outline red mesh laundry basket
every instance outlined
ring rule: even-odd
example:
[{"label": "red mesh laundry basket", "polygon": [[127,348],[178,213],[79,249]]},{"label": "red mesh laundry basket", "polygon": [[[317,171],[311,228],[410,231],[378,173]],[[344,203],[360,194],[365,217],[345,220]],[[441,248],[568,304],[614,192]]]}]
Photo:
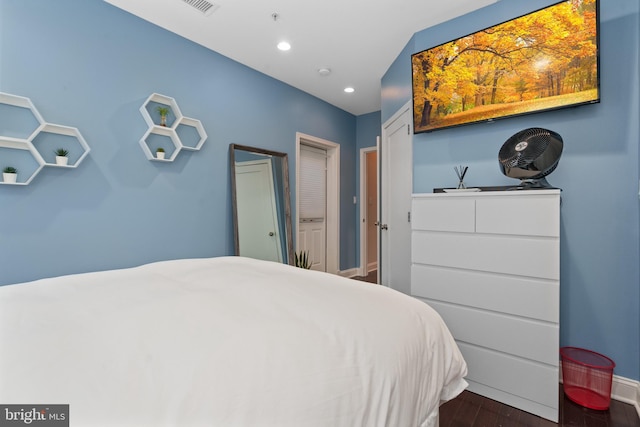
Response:
[{"label": "red mesh laundry basket", "polygon": [[609,408],[612,383],[612,377],[615,364],[610,358],[589,350],[573,347],[562,347],[560,351],[562,363],[563,387],[565,393],[569,399],[582,406],[597,410],[605,410]]}]

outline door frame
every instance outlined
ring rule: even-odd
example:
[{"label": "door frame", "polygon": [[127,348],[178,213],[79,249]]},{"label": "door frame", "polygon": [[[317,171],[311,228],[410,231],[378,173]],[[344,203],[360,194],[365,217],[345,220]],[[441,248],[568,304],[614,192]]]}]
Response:
[{"label": "door frame", "polygon": [[326,150],[327,154],[327,196],[326,225],[326,271],[335,274],[339,274],[340,262],[340,247],[339,243],[340,229],[340,145],[336,143],[299,132],[296,132],[296,205],[295,221],[296,251],[298,251],[298,244],[297,239],[299,220],[299,180],[300,146],[306,145]]},{"label": "door frame", "polygon": [[[373,152],[377,152],[378,150],[377,146],[360,148],[360,187],[359,191],[360,195],[360,265],[358,276],[367,276],[369,272],[368,267],[367,253],[368,249],[367,230],[368,224],[372,221],[377,222],[379,218],[368,218],[367,213],[367,208],[368,202],[366,198],[368,193],[367,188],[368,183],[367,180],[367,154]],[[378,182],[376,182],[376,190],[379,196]],[[379,180],[378,175],[376,172],[377,181]],[[376,207],[379,206],[379,201]],[[378,247],[378,242],[375,243]]]}]

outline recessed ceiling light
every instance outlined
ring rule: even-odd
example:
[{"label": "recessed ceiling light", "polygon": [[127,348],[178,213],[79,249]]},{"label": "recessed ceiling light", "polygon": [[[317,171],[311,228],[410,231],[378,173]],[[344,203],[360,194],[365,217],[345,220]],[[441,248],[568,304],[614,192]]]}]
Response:
[{"label": "recessed ceiling light", "polygon": [[356,90],[352,87],[346,87],[344,90],[344,92],[348,93],[352,93]]},{"label": "recessed ceiling light", "polygon": [[322,76],[327,76],[331,74],[331,69],[329,68],[324,67],[317,70],[317,72]]},{"label": "recessed ceiling light", "polygon": [[277,48],[282,51],[287,51],[291,49],[291,45],[287,42],[285,41],[281,41],[283,42],[278,43]]}]

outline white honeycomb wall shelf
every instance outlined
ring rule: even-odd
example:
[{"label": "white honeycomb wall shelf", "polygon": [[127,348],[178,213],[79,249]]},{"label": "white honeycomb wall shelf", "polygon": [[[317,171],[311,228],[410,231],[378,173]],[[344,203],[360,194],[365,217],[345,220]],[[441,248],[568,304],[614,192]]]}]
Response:
[{"label": "white honeycomb wall shelf", "polygon": [[[173,161],[182,150],[196,151],[201,149],[208,136],[199,120],[183,116],[174,98],[159,94],[153,92],[141,106],[140,111],[147,125],[148,129],[139,141],[141,147],[148,160],[167,162]],[[161,159],[154,155],[159,147],[165,150],[165,157]],[[159,109],[166,109],[166,120],[163,124]],[[183,141],[181,135],[187,136],[192,135],[191,141]]]},{"label": "white honeycomb wall shelf", "polygon": [[[0,149],[15,150],[20,153],[25,153],[33,159],[25,161],[18,156],[10,156],[0,152],[0,168],[3,169],[8,166],[16,167],[18,171],[18,179],[16,183],[0,181],[0,184],[11,185],[28,185],[45,166],[68,168],[75,168],[82,162],[89,152],[90,148],[80,132],[77,128],[44,122],[43,118],[29,98],[0,92],[0,104],[18,110],[22,109],[33,118],[36,125],[32,131],[29,127],[25,133],[26,138],[0,135]],[[66,165],[58,165],[55,161],[55,150],[59,148],[63,148],[69,152],[70,163]],[[13,164],[7,164],[7,157],[16,158],[23,167]],[[52,141],[56,141],[59,145],[52,145]]]}]

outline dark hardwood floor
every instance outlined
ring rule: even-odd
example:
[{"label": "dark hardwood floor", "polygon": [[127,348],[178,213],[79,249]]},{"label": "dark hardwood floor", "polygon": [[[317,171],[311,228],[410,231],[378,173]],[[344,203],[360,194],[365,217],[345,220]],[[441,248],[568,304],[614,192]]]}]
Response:
[{"label": "dark hardwood floor", "polygon": [[564,396],[562,389],[560,387],[560,409],[558,424],[478,395],[465,390],[461,395],[441,406],[440,411],[440,427],[554,427],[558,426],[595,427],[640,427],[640,420],[634,406],[611,400],[609,411],[597,411],[588,409],[576,404]]},{"label": "dark hardwood floor", "polygon": [[359,276],[351,277],[356,280],[363,281],[371,283],[377,283],[377,270],[372,270],[374,271],[369,272],[367,276]]},{"label": "dark hardwood floor", "polygon": [[[560,384],[560,407],[558,424],[467,391],[451,401],[444,404],[440,409],[440,427],[569,427],[640,427],[640,418],[634,406],[612,400],[608,411],[596,411],[585,408],[569,400],[564,394]],[[377,277],[377,271],[372,271],[366,276],[354,277],[354,279],[372,283],[376,283]]]}]

